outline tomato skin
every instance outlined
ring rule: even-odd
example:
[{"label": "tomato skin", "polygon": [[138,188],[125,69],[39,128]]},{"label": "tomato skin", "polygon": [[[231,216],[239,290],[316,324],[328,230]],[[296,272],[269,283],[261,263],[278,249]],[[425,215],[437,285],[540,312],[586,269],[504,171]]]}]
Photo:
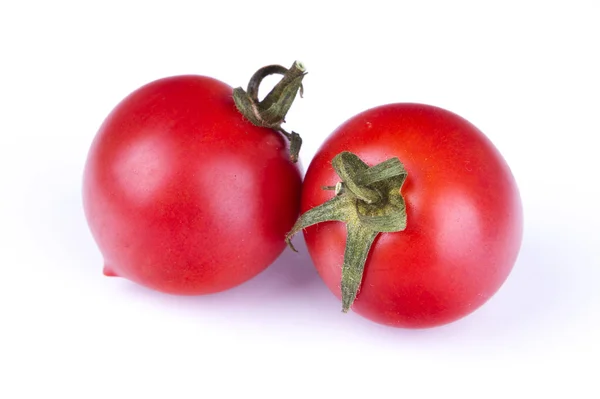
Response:
[{"label": "tomato skin", "polygon": [[255,276],[275,260],[285,247],[284,237],[298,215],[302,172],[289,159],[287,144],[283,136],[273,130],[255,126],[244,119],[234,106],[231,86],[209,77],[187,75],[161,79],[143,86],[124,99],[107,117],[93,141],[84,171],[83,200],[86,219],[105,261],[105,274],[121,276],[153,289],[167,293],[188,295],[213,293],[231,288]]},{"label": "tomato skin", "polygon": [[[494,146],[477,128],[461,117],[443,109],[427,105],[403,103],[380,106],[354,116],[335,130],[318,150],[307,171],[303,187],[301,213],[332,199],[334,193],[321,187],[335,185],[339,180],[330,162],[341,151],[350,151],[371,166],[397,156],[406,166],[408,177],[401,191],[406,201],[407,213],[407,228],[401,232],[379,234],[369,252],[360,290],[351,310],[378,323],[399,327],[414,328],[431,327],[448,323],[463,317],[484,304],[500,287],[509,275],[519,251],[522,235],[522,208],[518,189],[508,165]],[[346,226],[340,222],[324,222],[303,230],[308,250],[321,277],[332,292],[340,298],[341,270],[346,240]]]}]

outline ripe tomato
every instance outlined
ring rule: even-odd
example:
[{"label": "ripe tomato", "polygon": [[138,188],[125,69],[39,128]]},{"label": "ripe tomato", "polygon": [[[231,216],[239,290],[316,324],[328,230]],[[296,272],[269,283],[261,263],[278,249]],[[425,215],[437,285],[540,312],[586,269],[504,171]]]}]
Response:
[{"label": "ripe tomato", "polygon": [[176,294],[206,294],[231,288],[255,276],[275,260],[285,247],[284,237],[298,215],[301,186],[301,170],[289,160],[288,147],[283,135],[272,129],[253,125],[241,115],[235,107],[230,86],[212,78],[189,75],[161,79],[141,87],[123,100],[104,121],[91,147],[84,172],[83,195],[85,213],[91,230],[105,261],[104,274],[120,276],[156,290]]},{"label": "ripe tomato", "polygon": [[[457,320],[478,308],[494,294],[509,275],[519,251],[522,234],[522,209],[518,190],[508,165],[494,146],[477,128],[464,119],[448,111],[432,106],[417,104],[390,104],[371,109],[353,117],[335,130],[317,152],[306,173],[302,194],[301,211],[306,212],[332,199],[337,194],[329,190],[323,190],[323,186],[339,186],[340,178],[332,166],[332,159],[347,150],[371,167],[396,156],[403,164],[408,175],[396,187],[396,196],[400,187],[404,202],[399,204],[405,214],[406,225],[402,231],[377,233],[368,253],[362,279],[358,276],[360,288],[351,308],[357,313],[376,322],[393,326],[415,328],[436,326]],[[321,277],[336,296],[342,297],[340,286],[348,226],[338,221],[344,218],[328,218],[318,215],[322,220],[318,224],[298,222],[292,233],[304,228],[307,247]]]}]

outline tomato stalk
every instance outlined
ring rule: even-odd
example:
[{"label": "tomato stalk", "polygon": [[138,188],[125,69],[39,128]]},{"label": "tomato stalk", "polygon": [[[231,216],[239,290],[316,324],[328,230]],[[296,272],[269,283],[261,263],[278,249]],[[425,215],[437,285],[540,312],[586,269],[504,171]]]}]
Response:
[{"label": "tomato stalk", "polygon": [[405,202],[400,190],[407,176],[407,172],[398,158],[392,158],[374,166],[370,167],[352,152],[342,152],[332,159],[332,166],[342,181],[334,186],[326,186],[322,189],[334,189],[336,194],[334,198],[304,213],[298,220],[286,237],[287,244],[295,251],[290,238],[300,230],[315,224],[327,221],[338,221],[345,222],[347,226],[347,238],[342,269],[341,290],[343,312],[347,312],[352,305],[359,291],[367,257],[372,244],[379,233],[405,230],[407,221]]},{"label": "tomato stalk", "polygon": [[[302,96],[303,92],[302,81],[307,72],[302,63],[295,61],[292,67],[288,69],[279,65],[270,65],[262,68],[255,72],[248,84],[246,92],[240,87],[233,90],[233,98],[237,108],[243,116],[255,125],[274,129],[282,133],[290,141],[290,157],[293,163],[297,162],[302,141],[300,135],[295,132],[288,132],[280,126],[285,122],[285,117],[298,93]],[[258,89],[264,78],[273,74],[280,74],[284,76],[265,97],[261,102],[258,98]]]}]

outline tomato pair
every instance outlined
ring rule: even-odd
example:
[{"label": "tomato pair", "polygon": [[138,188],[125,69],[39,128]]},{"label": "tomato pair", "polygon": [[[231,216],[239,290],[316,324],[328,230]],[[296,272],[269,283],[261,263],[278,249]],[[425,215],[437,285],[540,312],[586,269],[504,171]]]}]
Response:
[{"label": "tomato pair", "polygon": [[[253,76],[247,90],[235,89],[215,79],[199,76],[178,76],[155,81],[131,93],[106,118],[91,147],[84,173],[83,196],[87,220],[105,261],[104,274],[124,277],[153,289],[174,294],[205,294],[229,289],[253,277],[274,261],[285,248],[285,239],[303,229],[307,246],[318,272],[332,292],[342,299],[343,311],[350,309],[379,323],[403,327],[428,327],[451,322],[475,310],[495,293],[508,276],[519,250],[522,232],[522,218],[519,194],[509,167],[490,141],[474,125],[446,110],[422,104],[390,104],[366,111],[346,121],[325,141],[310,163],[304,181],[295,162],[301,142],[298,135],[280,128],[306,74],[300,62],[288,69],[280,66],[264,67]],[[276,73],[284,77],[262,101],[257,100],[258,87],[265,76]]]}]

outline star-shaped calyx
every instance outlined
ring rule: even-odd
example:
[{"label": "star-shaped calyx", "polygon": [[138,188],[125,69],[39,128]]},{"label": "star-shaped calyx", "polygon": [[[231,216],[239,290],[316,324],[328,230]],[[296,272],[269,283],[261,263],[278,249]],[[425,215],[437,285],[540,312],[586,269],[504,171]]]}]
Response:
[{"label": "star-shaped calyx", "polygon": [[383,232],[397,232],[405,229],[407,221],[405,202],[400,192],[402,186],[407,177],[407,172],[398,158],[392,158],[370,167],[356,155],[350,152],[342,152],[332,159],[332,166],[341,180],[335,187],[323,187],[327,189],[334,189],[336,193],[334,198],[308,211],[301,216],[286,237],[287,244],[294,250],[290,240],[292,236],[301,230],[312,225],[327,221],[340,221],[347,224],[347,239],[342,270],[341,290],[343,311],[347,312],[355,300],[360,288],[366,260],[370,249],[377,235]]}]

